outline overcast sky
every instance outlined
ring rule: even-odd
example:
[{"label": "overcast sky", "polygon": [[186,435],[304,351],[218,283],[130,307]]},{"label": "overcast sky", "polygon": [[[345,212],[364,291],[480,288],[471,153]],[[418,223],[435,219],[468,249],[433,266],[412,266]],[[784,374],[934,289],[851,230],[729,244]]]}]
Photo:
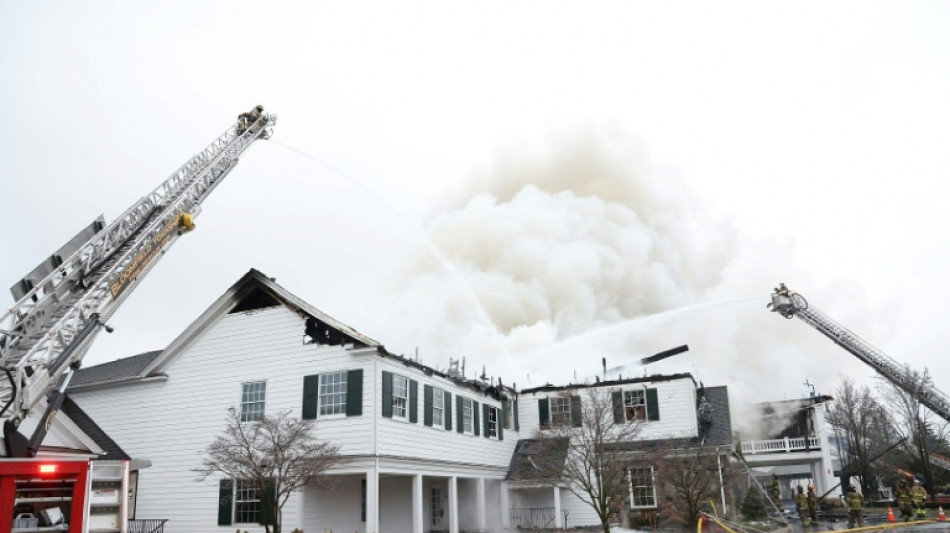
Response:
[{"label": "overcast sky", "polygon": [[450,357],[464,356],[470,377],[482,370],[523,387],[594,375],[605,356],[613,367],[684,343],[691,352],[647,368],[651,372],[691,372],[707,385],[729,385],[734,397],[760,401],[802,396],[806,379],[830,394],[843,373],[871,382],[869,370],[798,320],[786,322],[765,309],[772,288],[781,281],[899,361],[932,371],[939,388],[950,391],[949,330],[944,325],[950,262],[947,182],[950,160],[950,6],[944,2],[645,3],[637,2],[428,2],[0,2],[0,94],[7,110],[0,124],[0,280],[7,288],[99,214],[112,220],[232,124],[237,114],[259,103],[280,117],[272,141],[257,142],[205,204],[196,231],[180,239],[111,321],[116,333],[99,336],[85,366],[164,347],[249,268],[257,268],[318,308],[400,352],[444,369]]}]

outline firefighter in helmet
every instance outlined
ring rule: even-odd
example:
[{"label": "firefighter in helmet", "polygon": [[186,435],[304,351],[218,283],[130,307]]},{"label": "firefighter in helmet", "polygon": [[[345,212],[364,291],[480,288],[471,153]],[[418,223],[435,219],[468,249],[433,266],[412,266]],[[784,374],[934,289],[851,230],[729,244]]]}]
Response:
[{"label": "firefighter in helmet", "polygon": [[862,495],[858,492],[854,486],[849,485],[848,488],[846,498],[845,498],[848,510],[848,527],[851,528],[855,527],[856,521],[859,527],[864,527],[863,510],[863,500]]},{"label": "firefighter in helmet", "polygon": [[910,489],[905,481],[901,480],[897,488],[896,492],[898,508],[902,518],[905,522],[910,521],[913,515],[913,497]]},{"label": "firefighter in helmet", "polygon": [[796,508],[803,527],[807,527],[810,525],[810,521],[808,513],[808,506],[807,497],[801,485],[798,485],[797,489],[797,493],[795,497]]},{"label": "firefighter in helmet", "polygon": [[910,489],[911,493],[913,506],[915,510],[915,514],[917,519],[926,519],[926,510],[925,503],[928,496],[927,492],[921,484],[919,479],[914,478],[913,487]]},{"label": "firefighter in helmet", "polygon": [[806,497],[809,516],[812,522],[814,522],[817,526],[817,519],[818,499],[816,494],[814,490],[814,486],[810,484],[807,487],[807,492]]}]

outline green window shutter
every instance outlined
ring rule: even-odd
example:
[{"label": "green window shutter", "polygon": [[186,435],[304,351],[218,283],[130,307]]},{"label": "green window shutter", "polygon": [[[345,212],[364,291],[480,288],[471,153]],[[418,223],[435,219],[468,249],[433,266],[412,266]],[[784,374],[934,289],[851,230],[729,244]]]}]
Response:
[{"label": "green window shutter", "polygon": [[620,424],[624,423],[623,399],[622,395],[622,391],[613,391],[612,394],[612,401],[614,421],[615,424]]},{"label": "green window shutter", "polygon": [[485,438],[490,438],[490,432],[489,427],[490,423],[489,416],[489,410],[490,406],[487,404],[483,404],[483,434]]},{"label": "green window shutter", "polygon": [[479,402],[473,401],[472,402],[473,424],[472,424],[474,436],[480,436],[480,427],[479,406]]},{"label": "green window shutter", "polygon": [[276,520],[275,512],[276,502],[276,497],[275,482],[272,480],[268,480],[260,499],[260,518],[259,523],[263,525],[274,525]]},{"label": "green window shutter", "polygon": [[315,419],[317,414],[317,408],[319,379],[318,375],[304,376],[303,387],[303,396],[302,419]]},{"label": "green window shutter", "polygon": [[514,414],[513,412],[514,426],[515,431],[520,431],[519,423],[519,419],[518,400],[516,399],[513,404]]},{"label": "green window shutter", "polygon": [[[498,426],[497,432],[498,440],[503,440],[504,424],[499,421]],[[507,420],[507,418],[504,412],[505,411],[500,411],[501,417],[502,415],[502,420]]]},{"label": "green window shutter", "polygon": [[463,398],[460,396],[456,396],[457,427],[458,433],[464,433],[464,424],[463,420],[464,414]]},{"label": "green window shutter", "polygon": [[538,399],[539,419],[539,423],[541,428],[545,428],[549,422],[549,402],[548,398]]},{"label": "green window shutter", "polygon": [[409,380],[409,422],[413,423],[417,423],[417,403],[418,405],[417,396],[417,382],[413,380]]},{"label": "green window shutter", "polygon": [[386,371],[382,371],[382,416],[388,418],[392,418],[393,414],[393,373]]},{"label": "green window shutter", "polygon": [[229,479],[222,479],[219,483],[218,521],[218,525],[232,525],[232,508],[233,486],[233,481]]},{"label": "green window shutter", "polygon": [[424,425],[431,427],[433,423],[433,388],[429,385],[424,385]]},{"label": "green window shutter", "polygon": [[362,392],[363,370],[361,369],[347,371],[346,402],[346,416],[361,416],[362,412],[363,394]]},{"label": "green window shutter", "polygon": [[647,410],[648,420],[653,421],[660,420],[660,414],[659,410],[657,389],[653,388],[648,388],[646,391]]},{"label": "green window shutter", "polygon": [[445,430],[452,430],[452,411],[451,394],[447,390],[444,394],[444,401],[443,405],[444,409],[445,425]]},{"label": "green window shutter", "polygon": [[581,400],[580,396],[571,396],[570,399],[571,411],[571,415],[572,423],[573,427],[581,427],[583,418],[582,417],[582,409]]}]

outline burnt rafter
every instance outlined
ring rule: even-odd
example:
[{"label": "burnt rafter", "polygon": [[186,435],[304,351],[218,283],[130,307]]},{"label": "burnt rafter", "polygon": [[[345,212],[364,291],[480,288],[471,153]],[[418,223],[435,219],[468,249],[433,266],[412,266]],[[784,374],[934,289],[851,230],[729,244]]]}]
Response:
[{"label": "burnt rafter", "polygon": [[304,335],[310,338],[311,342],[306,344],[313,343],[323,345],[337,346],[347,344],[361,345],[360,342],[334,328],[322,321],[314,317],[308,317],[305,323],[305,330]]}]

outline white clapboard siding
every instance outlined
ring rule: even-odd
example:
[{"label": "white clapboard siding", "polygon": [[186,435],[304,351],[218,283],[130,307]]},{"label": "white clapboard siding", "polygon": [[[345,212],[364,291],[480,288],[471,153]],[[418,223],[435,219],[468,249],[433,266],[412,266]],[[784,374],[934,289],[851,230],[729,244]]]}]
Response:
[{"label": "white clapboard siding", "polygon": [[[72,393],[71,397],[132,457],[152,460],[152,466],[140,473],[136,516],[140,518],[172,518],[165,530],[170,533],[217,529],[217,478],[198,483],[193,469],[200,466],[203,451],[224,428],[229,406],[240,409],[241,383],[266,380],[265,410],[270,414],[289,409],[297,417],[301,416],[304,375],[336,370],[364,369],[363,416],[317,422],[316,431],[320,438],[341,446],[341,454],[352,455],[372,453],[372,404],[365,385],[372,374],[374,355],[354,356],[342,348],[302,344],[304,320],[283,306],[224,316],[184,350],[166,370],[168,380]],[[293,499],[284,509],[286,516],[295,516],[297,502]],[[256,531],[254,526],[241,524],[241,530]]]},{"label": "white clapboard siding", "polygon": [[[375,381],[376,397],[380,399],[375,412],[379,419],[377,443],[380,456],[413,457],[423,461],[432,460],[497,467],[499,480],[505,475],[518,435],[513,431],[503,430],[502,440],[484,437],[482,404],[486,403],[498,409],[501,416],[501,402],[472,388],[461,386],[450,380],[434,376],[426,376],[420,369],[390,360],[380,359],[378,377]],[[416,423],[382,417],[382,374],[384,370],[418,381],[417,408],[418,415]],[[452,393],[450,409],[452,414],[452,430],[424,426],[424,385],[430,385]],[[458,395],[478,402],[480,435],[457,433],[458,423],[455,402]]]},{"label": "white clapboard siding", "polygon": [[[651,388],[656,388],[659,407],[660,419],[656,421],[643,421],[638,431],[637,440],[647,440],[665,438],[684,438],[699,435],[696,414],[696,399],[695,384],[690,377],[663,381],[629,383],[617,386],[605,386],[595,388],[608,394],[612,391]],[[536,435],[539,428],[539,413],[538,400],[560,395],[568,391],[539,391],[521,394],[518,402],[520,426],[522,438],[530,438]],[[581,397],[584,402],[588,401],[588,388],[579,388],[569,393]]]}]

